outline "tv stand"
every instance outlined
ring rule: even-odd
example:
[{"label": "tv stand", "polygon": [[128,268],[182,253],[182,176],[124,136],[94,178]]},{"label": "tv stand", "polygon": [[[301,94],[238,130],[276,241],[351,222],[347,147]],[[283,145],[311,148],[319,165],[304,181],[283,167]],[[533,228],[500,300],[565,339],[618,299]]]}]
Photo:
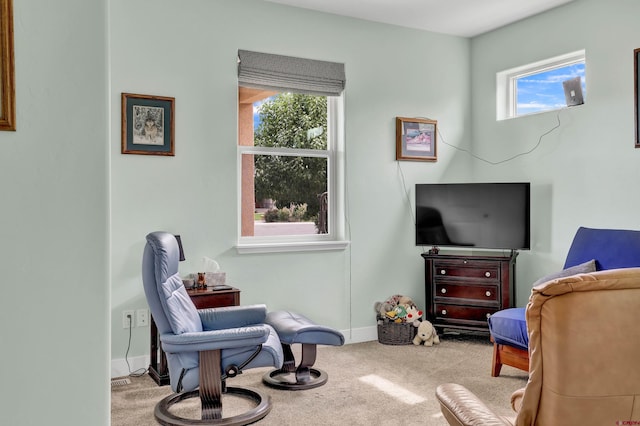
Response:
[{"label": "tv stand", "polygon": [[425,261],[425,291],[427,307],[426,317],[440,333],[446,329],[488,332],[487,318],[496,311],[515,306],[515,271],[517,251],[513,250],[509,256],[481,256],[443,255],[432,252],[421,254]]}]

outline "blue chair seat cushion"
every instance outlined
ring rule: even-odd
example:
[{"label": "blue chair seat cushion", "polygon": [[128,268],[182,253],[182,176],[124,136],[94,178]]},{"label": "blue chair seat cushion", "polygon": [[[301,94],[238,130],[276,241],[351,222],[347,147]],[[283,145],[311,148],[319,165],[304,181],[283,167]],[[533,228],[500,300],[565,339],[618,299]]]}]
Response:
[{"label": "blue chair seat cushion", "polygon": [[[520,308],[513,308],[507,309],[497,312],[490,317],[488,321],[491,334],[497,343],[515,347],[526,350],[528,349],[528,336],[525,315],[525,307]],[[536,281],[533,286],[541,284],[551,280],[565,277],[581,273],[588,273],[596,271],[596,263],[594,259],[588,261],[545,276]]]},{"label": "blue chair seat cushion", "polygon": [[338,331],[327,326],[319,325],[302,315],[287,311],[275,311],[267,313],[265,322],[270,325],[276,330],[281,342],[287,344],[291,345],[295,343],[340,346],[344,344],[344,336]]},{"label": "blue chair seat cushion", "polygon": [[525,350],[528,350],[528,339],[527,326],[525,316],[525,307],[510,308],[499,311],[490,316],[488,321],[490,332],[496,343],[510,346]]}]

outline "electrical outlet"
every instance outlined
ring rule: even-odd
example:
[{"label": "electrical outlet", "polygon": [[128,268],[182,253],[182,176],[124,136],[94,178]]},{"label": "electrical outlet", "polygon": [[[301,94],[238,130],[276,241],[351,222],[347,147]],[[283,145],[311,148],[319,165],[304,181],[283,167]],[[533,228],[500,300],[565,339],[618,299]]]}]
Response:
[{"label": "electrical outlet", "polygon": [[125,310],[122,317],[123,323],[123,328],[127,329],[133,327],[135,327],[135,319],[134,314],[135,316],[135,311],[131,310]]},{"label": "electrical outlet", "polygon": [[146,309],[139,309],[136,311],[137,319],[137,326],[139,327],[148,326],[149,320],[148,310]]}]

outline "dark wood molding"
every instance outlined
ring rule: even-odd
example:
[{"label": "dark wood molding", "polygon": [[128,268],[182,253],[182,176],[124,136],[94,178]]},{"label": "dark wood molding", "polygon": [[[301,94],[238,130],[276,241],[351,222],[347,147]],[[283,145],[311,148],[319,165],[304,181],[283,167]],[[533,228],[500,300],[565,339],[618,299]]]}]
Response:
[{"label": "dark wood molding", "polygon": [[0,106],[0,130],[7,131],[16,131],[15,112],[15,76],[14,53],[13,16],[12,0],[0,0]]}]

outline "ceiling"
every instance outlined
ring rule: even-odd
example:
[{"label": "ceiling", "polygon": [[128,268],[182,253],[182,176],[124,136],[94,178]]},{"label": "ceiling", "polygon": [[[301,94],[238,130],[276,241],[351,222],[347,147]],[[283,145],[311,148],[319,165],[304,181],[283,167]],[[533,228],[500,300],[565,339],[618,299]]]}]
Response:
[{"label": "ceiling", "polygon": [[372,21],[447,34],[468,37],[472,37],[498,28],[575,0],[265,0],[271,2]]}]

